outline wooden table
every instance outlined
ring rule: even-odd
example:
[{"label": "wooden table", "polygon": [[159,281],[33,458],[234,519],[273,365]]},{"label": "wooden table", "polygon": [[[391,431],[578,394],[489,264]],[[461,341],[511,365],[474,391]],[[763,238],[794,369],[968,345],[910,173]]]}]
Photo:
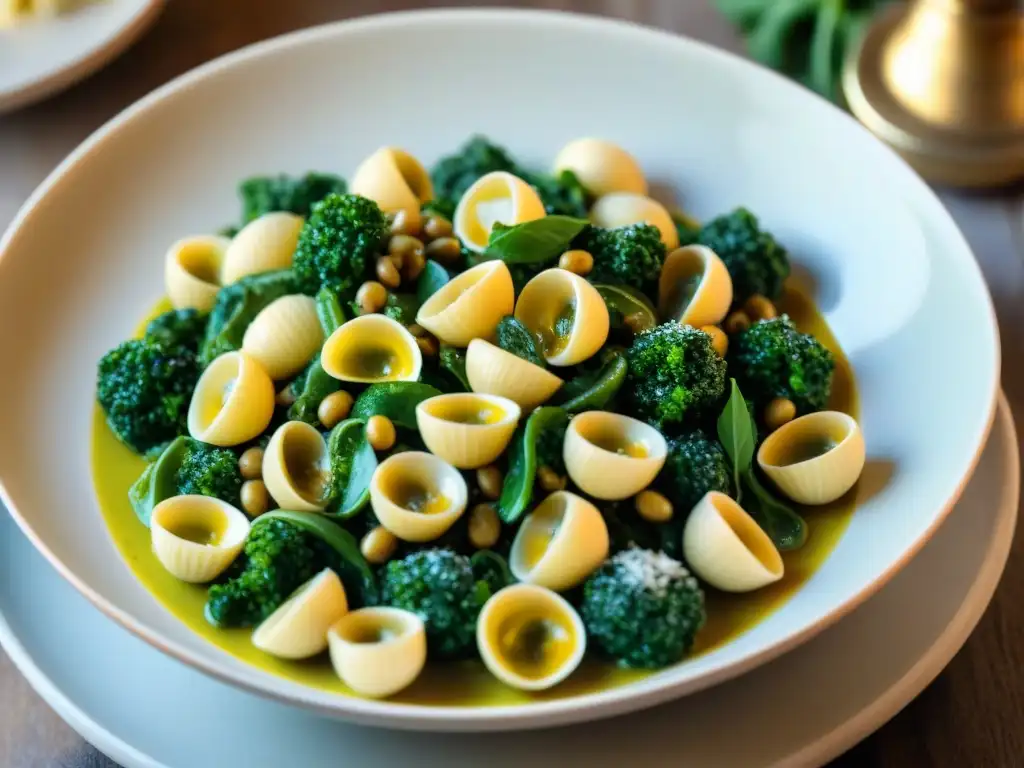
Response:
[{"label": "wooden table", "polygon": [[[125,55],[92,78],[52,100],[0,119],[0,226],[11,218],[19,205],[52,168],[87,135],[120,110],[168,80],[212,58],[258,40],[319,23],[381,11],[440,5],[501,5],[495,2],[421,2],[406,0],[173,0],[153,29]],[[970,640],[946,671],[893,721],[834,763],[836,767],[868,766],[915,768],[919,766],[1007,768],[1024,765],[1024,568],[1024,528],[1020,526],[1008,569],[993,603]],[[1015,411],[1024,412],[1024,371],[1016,352],[1024,347],[1024,188],[972,195],[941,189],[942,197],[968,238],[989,281],[1000,322],[1004,350],[1004,386]],[[79,739],[32,691],[4,655],[0,656],[0,765],[10,768],[57,766],[64,768],[108,768],[113,764]],[[619,17],[669,29],[739,52],[741,47],[731,27],[703,0],[520,0],[519,6],[565,9]]]}]

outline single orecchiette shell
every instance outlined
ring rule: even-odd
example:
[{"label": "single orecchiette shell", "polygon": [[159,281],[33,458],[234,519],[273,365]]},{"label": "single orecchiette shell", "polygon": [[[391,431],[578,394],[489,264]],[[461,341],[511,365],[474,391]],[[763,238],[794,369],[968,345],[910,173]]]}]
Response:
[{"label": "single orecchiette shell", "polygon": [[549,495],[522,523],[511,548],[509,562],[513,575],[520,581],[538,585],[557,591],[566,590],[584,581],[606,558],[609,550],[609,534],[601,513],[592,503],[575,494],[565,491],[558,491]]},{"label": "single orecchiette shell", "polygon": [[648,186],[641,168],[633,156],[614,143],[596,138],[581,138],[570,142],[556,156],[553,169],[556,175],[567,170],[572,171],[586,190],[595,197],[621,192],[647,195]]},{"label": "single orecchiette shell", "polygon": [[653,481],[664,464],[667,454],[667,444],[660,432],[645,423],[622,414],[603,411],[588,411],[574,416],[567,429],[563,446],[563,456],[569,476],[580,489],[594,498],[609,500],[625,499],[641,491]]},{"label": "single orecchiette shell", "polygon": [[348,612],[347,597],[341,580],[333,570],[326,568],[301,587],[257,627],[253,633],[252,640],[255,647],[278,658],[291,659],[309,658],[323,652],[328,646],[327,634],[330,628]]},{"label": "single orecchiette shell", "polygon": [[212,581],[230,565],[241,551],[250,528],[250,522],[245,514],[230,504],[214,497],[198,495],[182,495],[165,499],[153,508],[150,524],[152,549],[157,558],[167,571],[180,580],[192,583],[206,583]]},{"label": "single orecchiette shell", "polygon": [[257,360],[272,379],[277,380],[291,378],[301,371],[320,350],[324,340],[323,330],[317,314],[316,303],[311,297],[297,294],[280,297],[265,307],[250,323],[243,337],[242,350]]},{"label": "single orecchiette shell", "polygon": [[379,464],[371,478],[370,499],[373,510],[381,524],[397,537],[406,541],[418,542],[431,541],[441,536],[464,512],[469,497],[465,480],[459,471],[439,457],[425,452],[409,451],[392,455]]},{"label": "single orecchiette shell", "polygon": [[369,607],[347,613],[332,626],[327,635],[331,661],[337,676],[358,695],[375,698],[387,697],[405,688],[417,678],[426,663],[427,649],[424,623],[416,614],[398,608],[382,607]]},{"label": "single orecchiette shell", "polygon": [[866,450],[862,431],[856,420],[847,414],[836,411],[821,411],[799,417],[779,427],[766,438],[758,450],[757,459],[759,466],[781,491],[792,500],[802,504],[813,505],[827,504],[841,497],[851,489],[862,473],[866,459]]},{"label": "single orecchiette shell", "polygon": [[727,315],[733,299],[732,280],[724,263],[711,249],[701,245],[689,245],[673,250],[667,255],[660,274],[658,289],[659,299],[658,311],[663,320],[672,320],[697,327],[719,324]]},{"label": "single orecchiette shell", "polygon": [[588,359],[599,351],[607,339],[610,327],[610,319],[606,303],[594,286],[580,276],[563,269],[553,268],[544,271],[532,278],[522,290],[515,307],[515,317],[540,339],[543,354],[547,362],[554,366],[574,365]]},{"label": "single orecchiette shell", "polygon": [[433,198],[433,188],[428,172],[416,158],[403,150],[395,147],[382,147],[364,160],[356,170],[349,186],[350,192],[374,200],[384,212],[394,213],[403,210],[419,212],[421,204]]},{"label": "single orecchiette shell", "polygon": [[475,469],[490,463],[499,457],[508,445],[516,428],[522,409],[514,402],[504,397],[473,393],[450,393],[429,398],[416,405],[416,416],[419,433],[429,451],[460,469]]},{"label": "single orecchiette shell", "polygon": [[535,190],[524,180],[508,172],[496,171],[482,176],[464,193],[455,210],[453,222],[455,232],[466,248],[481,254],[487,247],[491,231],[497,223],[510,226],[545,217],[544,205]]},{"label": "single orecchiette shell", "polygon": [[325,488],[329,478],[329,464],[327,444],[320,432],[311,425],[300,421],[289,421],[277,428],[265,449],[262,465],[262,478],[271,496],[282,509],[302,511],[322,511],[326,505]]},{"label": "single orecchiette shell", "polygon": [[548,689],[564,680],[577,668],[584,655],[586,647],[586,629],[578,613],[565,599],[551,590],[532,584],[514,584],[498,591],[487,600],[477,620],[476,633],[478,650],[486,666],[499,680],[515,688],[531,691]]},{"label": "single orecchiette shell", "polygon": [[371,314],[357,317],[344,323],[324,342],[321,352],[321,367],[331,376],[339,380],[358,383],[374,383],[388,381],[418,381],[422,365],[422,353],[413,336],[404,326],[391,318],[380,314]]},{"label": "single orecchiette shell", "polygon": [[720,492],[710,491],[695,506],[687,519],[683,535],[684,558],[695,574],[709,584],[724,591],[743,592],[755,590],[781,579],[784,572],[783,559],[771,539],[749,515],[731,498]]},{"label": "single orecchiette shell", "polygon": [[223,237],[211,235],[186,237],[173,243],[166,254],[165,263],[165,289],[173,307],[177,309],[192,308],[206,312],[212,308],[221,285],[221,269],[230,240]]},{"label": "single orecchiette shell", "polygon": [[190,404],[187,418],[189,433],[195,439],[218,446],[233,446],[249,441],[260,435],[269,425],[274,412],[275,391],[272,379],[255,359],[243,352],[227,352],[218,357],[205,369],[196,386]]},{"label": "single orecchiette shell", "polygon": [[632,193],[612,193],[599,198],[592,207],[589,214],[591,222],[600,227],[615,228],[640,223],[646,223],[657,227],[660,232],[662,240],[668,250],[675,249],[679,244],[678,230],[671,216],[664,206],[645,195]]},{"label": "single orecchiette shell", "polygon": [[295,248],[304,222],[303,218],[289,212],[270,212],[246,224],[232,239],[225,252],[221,278],[222,285],[228,285],[245,276],[273,270],[289,268],[292,264]]},{"label": "single orecchiette shell", "polygon": [[547,370],[500,348],[480,337],[470,341],[466,355],[466,371],[468,380],[473,391],[507,397],[515,402],[525,411],[530,411],[549,399],[563,385],[563,380]]},{"label": "single orecchiette shell", "polygon": [[474,338],[488,338],[493,334],[501,318],[512,313],[515,300],[513,280],[506,264],[498,259],[482,263],[456,276],[437,291],[420,307],[415,321],[447,344],[464,347]]}]

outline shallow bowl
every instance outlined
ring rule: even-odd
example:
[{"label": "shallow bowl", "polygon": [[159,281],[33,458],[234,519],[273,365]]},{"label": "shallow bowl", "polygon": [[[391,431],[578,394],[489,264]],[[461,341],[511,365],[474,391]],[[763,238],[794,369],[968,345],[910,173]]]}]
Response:
[{"label": "shallow bowl", "polygon": [[[933,193],[891,152],[842,112],[779,76],[703,44],[661,32],[593,18],[539,12],[458,10],[381,16],[308,30],[251,47],[210,63],[147,96],[91,136],[32,195],[0,242],[0,353],[6,362],[0,386],[0,494],[24,531],[55,568],[107,615],[167,654],[216,677],[264,695],[358,722],[404,728],[471,730],[539,727],[612,715],[690,693],[740,674],[806,640],[863,601],[907,563],[943,520],[971,473],[993,418],[999,361],[997,332],[987,288],[963,238]],[[312,688],[254,668],[211,645],[164,609],[135,579],[113,545],[93,496],[89,451],[96,360],[130,332],[162,293],[161,264],[166,245],[188,233],[216,230],[237,217],[236,183],[247,175],[317,169],[350,175],[361,159],[382,144],[402,146],[429,163],[476,131],[489,135],[537,167],[545,167],[568,139],[597,134],[627,147],[648,171],[656,197],[676,202],[700,219],[746,204],[792,252],[797,280],[810,289],[856,371],[869,464],[856,490],[858,509],[828,559],[790,599],[750,630],[721,647],[635,682],[556,699],[486,707],[446,706],[363,700]],[[581,68],[598,50],[605,65]]]}]

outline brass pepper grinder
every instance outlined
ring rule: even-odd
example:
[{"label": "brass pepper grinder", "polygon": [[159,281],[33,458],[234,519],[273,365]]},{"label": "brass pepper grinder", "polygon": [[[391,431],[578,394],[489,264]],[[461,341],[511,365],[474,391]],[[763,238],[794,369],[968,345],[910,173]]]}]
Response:
[{"label": "brass pepper grinder", "polygon": [[843,71],[843,87],[849,108],[863,124],[902,155],[926,180],[959,186],[998,186],[1024,178],[1024,0],[915,0],[887,9],[870,25],[860,45],[851,52]]}]

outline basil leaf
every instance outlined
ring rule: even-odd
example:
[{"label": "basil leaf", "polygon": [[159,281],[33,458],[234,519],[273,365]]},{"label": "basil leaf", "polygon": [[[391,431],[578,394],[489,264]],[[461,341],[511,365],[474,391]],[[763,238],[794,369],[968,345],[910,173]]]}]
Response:
[{"label": "basil leaf", "polygon": [[417,426],[415,411],[417,405],[424,400],[442,394],[440,390],[428,384],[420,382],[392,381],[375,384],[368,387],[356,400],[350,414],[350,418],[368,421],[372,416],[381,415],[390,419],[396,426],[416,430]]},{"label": "basil leaf", "polygon": [[718,436],[732,464],[735,484],[737,491],[737,502],[741,501],[740,478],[750,467],[753,459],[755,440],[755,434],[752,430],[752,417],[735,379],[730,379],[730,396],[718,420],[717,426]]},{"label": "basil leaf", "polygon": [[335,290],[325,287],[318,292],[315,299],[317,314],[325,337],[329,337],[332,333],[344,324],[346,318]]},{"label": "basil leaf", "polygon": [[468,392],[472,389],[469,382],[466,367],[466,355],[465,350],[448,345],[442,344],[440,347],[438,359],[441,368],[446,371],[462,386],[464,391]]},{"label": "basil leaf", "polygon": [[330,498],[323,514],[345,520],[360,511],[368,501],[370,481],[377,466],[376,456],[365,435],[365,422],[360,419],[349,419],[340,423],[331,431],[328,441],[328,454],[330,458],[331,474]]},{"label": "basil leaf", "polygon": [[616,353],[603,367],[594,372],[580,375],[565,384],[559,392],[560,405],[566,411],[573,414],[589,410],[598,410],[604,408],[618,392],[624,383],[629,368],[624,354]]},{"label": "basil leaf", "polygon": [[544,368],[546,363],[538,348],[537,339],[521,322],[511,315],[507,315],[499,321],[496,331],[497,343],[500,348],[529,362]]},{"label": "basil leaf", "polygon": [[154,462],[150,463],[130,488],[128,494],[130,503],[138,518],[145,526],[149,527],[153,508],[162,501],[178,494],[177,475],[182,463],[187,447],[187,437],[179,436],[169,443]]},{"label": "basil leaf", "polygon": [[745,508],[748,512],[769,536],[777,548],[782,551],[798,549],[806,542],[808,531],[805,520],[790,507],[776,498],[772,493],[761,484],[751,466],[744,473],[742,479],[744,486],[752,497]]},{"label": "basil leaf", "polygon": [[317,424],[319,420],[318,409],[322,400],[341,388],[341,382],[328,374],[323,369],[319,358],[315,358],[309,366],[302,381],[301,391],[295,393],[293,381],[292,388],[296,399],[288,409],[287,414],[289,419],[301,421],[311,424]]},{"label": "basil leaf", "polygon": [[537,467],[537,448],[542,432],[564,428],[570,416],[563,408],[548,406],[537,408],[517,430],[511,441],[509,465],[498,503],[498,515],[505,523],[515,523],[531,503],[532,499]]},{"label": "basil leaf", "polygon": [[570,246],[571,242],[588,224],[587,220],[559,215],[552,215],[512,226],[496,225],[492,230],[486,252],[492,258],[497,258],[511,264],[524,264],[545,262],[556,258]]},{"label": "basil leaf", "polygon": [[416,296],[421,306],[435,293],[451,280],[450,276],[447,270],[438,262],[431,260],[427,260],[417,282],[416,291]]}]

